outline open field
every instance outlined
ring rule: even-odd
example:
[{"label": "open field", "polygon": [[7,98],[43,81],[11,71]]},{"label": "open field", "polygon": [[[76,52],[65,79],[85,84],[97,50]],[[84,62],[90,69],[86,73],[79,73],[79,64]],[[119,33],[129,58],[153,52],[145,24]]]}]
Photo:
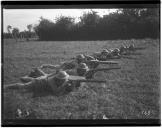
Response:
[{"label": "open field", "polygon": [[[122,43],[127,44],[134,42],[135,46],[142,47],[147,47],[144,50],[138,51],[139,55],[132,55],[132,59],[125,59],[123,58],[119,60],[121,66],[121,70],[117,70],[101,72],[96,73],[95,77],[99,79],[106,79],[107,81],[106,85],[88,83],[88,87],[85,86],[74,91],[69,94],[58,97],[49,95],[37,97],[32,97],[32,93],[21,91],[8,91],[4,92],[3,115],[5,119],[17,119],[16,110],[19,109],[29,112],[29,115],[21,118],[34,119],[102,119],[104,115],[109,119],[160,119],[160,61],[159,40],[144,39],[142,40],[125,40],[103,41],[51,41],[47,42],[43,41],[17,42],[12,42],[12,40],[5,40],[3,46],[3,83],[8,84],[20,82],[19,78],[29,73],[32,67],[37,67],[45,63],[58,64],[63,61],[66,61],[80,53],[84,53],[91,54],[104,48],[115,48],[121,46]],[[48,73],[53,71],[45,70]],[[102,64],[100,67],[104,67]]]}]

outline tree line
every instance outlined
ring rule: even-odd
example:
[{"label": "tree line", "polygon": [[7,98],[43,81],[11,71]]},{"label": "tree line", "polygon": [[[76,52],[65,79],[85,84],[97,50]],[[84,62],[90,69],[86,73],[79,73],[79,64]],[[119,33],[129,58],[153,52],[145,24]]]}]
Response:
[{"label": "tree line", "polygon": [[33,38],[37,37],[36,33],[32,31],[32,27],[33,29],[32,24],[30,24],[28,25],[27,26],[28,31],[24,30],[25,31],[20,31],[17,27],[13,27],[10,25],[7,26],[7,31],[9,32],[5,33],[4,31],[3,36],[5,38],[12,38],[16,40],[17,43],[18,39],[21,40],[19,39],[24,39],[28,41],[29,41],[29,38]]},{"label": "tree line", "polygon": [[75,23],[75,19],[71,17],[63,16],[58,17],[55,22],[53,22],[49,20],[42,17],[40,18],[40,22],[34,27],[33,28],[36,34],[39,38],[39,40],[49,41],[56,40],[102,40],[123,39],[129,39],[134,38],[138,39],[143,38],[159,38],[160,34],[159,12],[160,12],[158,8],[142,8],[144,9],[138,8],[132,8],[130,9],[119,9],[115,12],[103,16],[103,17],[99,16],[96,12],[92,10],[89,12],[82,15],[79,22]]}]

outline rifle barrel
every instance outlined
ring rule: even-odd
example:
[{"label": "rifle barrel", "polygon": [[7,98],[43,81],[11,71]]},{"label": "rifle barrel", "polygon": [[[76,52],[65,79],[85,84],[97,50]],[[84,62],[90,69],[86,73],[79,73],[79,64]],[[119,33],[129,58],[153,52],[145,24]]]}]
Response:
[{"label": "rifle barrel", "polygon": [[91,79],[86,79],[85,77],[77,76],[73,76],[71,75],[69,79],[71,81],[85,82],[93,82],[102,83],[106,83],[106,81],[105,80],[101,80]]},{"label": "rifle barrel", "polygon": [[90,79],[86,79],[84,80],[76,80],[79,82],[88,82],[101,83],[106,83],[106,80],[100,80]]},{"label": "rifle barrel", "polygon": [[114,61],[98,61],[98,63],[103,64],[118,64],[118,62]]},{"label": "rifle barrel", "polygon": [[92,69],[92,71],[104,71],[116,69],[121,69],[121,67],[113,67],[111,68],[104,68],[96,69]]}]

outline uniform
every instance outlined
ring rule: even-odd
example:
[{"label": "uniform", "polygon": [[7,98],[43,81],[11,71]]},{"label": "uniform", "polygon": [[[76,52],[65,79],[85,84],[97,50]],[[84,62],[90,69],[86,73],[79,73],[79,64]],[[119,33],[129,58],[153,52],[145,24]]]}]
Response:
[{"label": "uniform", "polygon": [[66,72],[62,71],[61,71],[56,74],[49,75],[45,75],[37,78],[31,78],[31,81],[24,84],[19,83],[13,84],[6,86],[7,89],[25,89],[31,91],[35,92],[33,93],[36,94],[42,92],[46,92],[46,91],[51,93],[57,95],[63,94],[73,89],[72,86],[72,85],[68,80],[69,75]]}]

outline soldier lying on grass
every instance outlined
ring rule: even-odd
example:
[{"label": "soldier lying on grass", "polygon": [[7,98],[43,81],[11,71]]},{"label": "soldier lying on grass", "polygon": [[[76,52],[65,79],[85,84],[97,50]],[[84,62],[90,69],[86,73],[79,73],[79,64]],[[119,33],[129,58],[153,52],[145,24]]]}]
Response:
[{"label": "soldier lying on grass", "polygon": [[136,50],[141,49],[145,49],[143,48],[135,48],[133,44],[132,44],[128,46],[126,46],[122,45],[119,49],[117,48],[116,48],[112,50],[110,49],[111,50],[104,49],[100,52],[97,52],[93,54],[94,58],[101,61],[106,61],[110,59],[115,59],[126,58],[130,58],[124,55],[138,55],[134,53]]},{"label": "soldier lying on grass", "polygon": [[114,61],[100,61],[89,55],[85,55],[81,54],[77,56],[75,57],[77,58],[72,58],[75,60],[68,62],[64,62],[60,65],[58,65],[44,64],[40,67],[42,68],[46,68],[57,69],[62,69],[64,70],[76,68],[78,65],[78,64],[82,63],[86,63],[90,69],[94,69],[98,67],[100,63],[101,64],[118,64],[118,62]]},{"label": "soldier lying on grass", "polygon": [[6,88],[4,89],[25,89],[31,91],[35,92],[33,93],[35,94],[40,91],[44,91],[53,92],[51,93],[55,95],[59,95],[66,94],[68,92],[72,91],[75,87],[75,82],[79,83],[82,82],[93,82],[104,83],[107,81],[99,80],[87,79],[84,77],[76,76],[72,76],[68,74],[64,71],[60,71],[56,74],[51,74],[47,75],[47,74],[43,76],[36,78],[29,77],[27,83],[17,83],[3,86]]},{"label": "soldier lying on grass", "polygon": [[118,49],[111,50],[110,48],[110,50],[104,49],[100,52],[96,53],[94,53],[95,58],[101,61],[106,61],[110,59],[119,59],[120,58],[119,51]]},{"label": "soldier lying on grass", "polygon": [[75,59],[71,60],[73,61],[63,62],[59,65],[45,64],[41,65],[41,70],[43,68],[47,68],[56,69],[61,70],[59,69],[66,70],[76,68],[78,65],[79,64],[83,62],[85,62],[85,58],[83,54],[78,55]]},{"label": "soldier lying on grass", "polygon": [[[65,70],[67,74],[68,73],[70,75],[79,76],[83,76],[87,79],[92,79],[94,75],[97,71],[106,71],[114,69],[120,69],[120,67],[112,68],[107,68],[93,69],[89,69],[87,65],[84,63],[80,63],[77,68],[68,70]],[[54,74],[47,74],[42,71],[42,70],[37,68],[37,69],[28,75],[30,76],[27,76],[20,78],[21,81],[25,83],[28,82],[32,81],[34,77],[35,79],[37,75],[38,79],[39,78],[42,76],[50,76]],[[76,87],[79,87],[80,86],[80,82],[75,82]]]},{"label": "soldier lying on grass", "polygon": [[107,68],[103,68],[91,69],[84,63],[80,63],[76,69],[68,70],[67,71],[68,74],[72,75],[85,76],[85,78],[90,79],[92,79],[95,73],[99,71],[107,71],[115,69],[122,69],[119,67]]},{"label": "soldier lying on grass", "polygon": [[133,52],[134,52],[133,48],[134,50],[134,45],[126,46],[122,45],[119,49],[120,51],[120,55],[128,55]]},{"label": "soldier lying on grass", "polygon": [[[87,64],[83,63],[79,63],[81,64],[78,64],[78,66],[72,69],[65,69],[67,70],[61,69],[56,69],[56,73],[61,70],[67,71],[70,75],[84,76],[88,76],[89,75],[84,75],[87,74],[91,74],[91,76],[93,76],[95,72],[100,71],[102,71],[114,69],[119,69],[118,67],[116,68],[104,68],[94,69],[90,69]],[[30,81],[30,78],[35,78],[48,75],[50,74],[47,74],[42,70],[38,68],[34,68],[29,74],[28,76],[22,77],[19,79],[23,82],[27,82]],[[95,62],[92,61],[94,64],[98,62],[93,61]],[[87,78],[93,78],[89,76],[89,77]],[[100,62],[102,62],[101,60]],[[71,73],[72,72],[74,73]]]}]

